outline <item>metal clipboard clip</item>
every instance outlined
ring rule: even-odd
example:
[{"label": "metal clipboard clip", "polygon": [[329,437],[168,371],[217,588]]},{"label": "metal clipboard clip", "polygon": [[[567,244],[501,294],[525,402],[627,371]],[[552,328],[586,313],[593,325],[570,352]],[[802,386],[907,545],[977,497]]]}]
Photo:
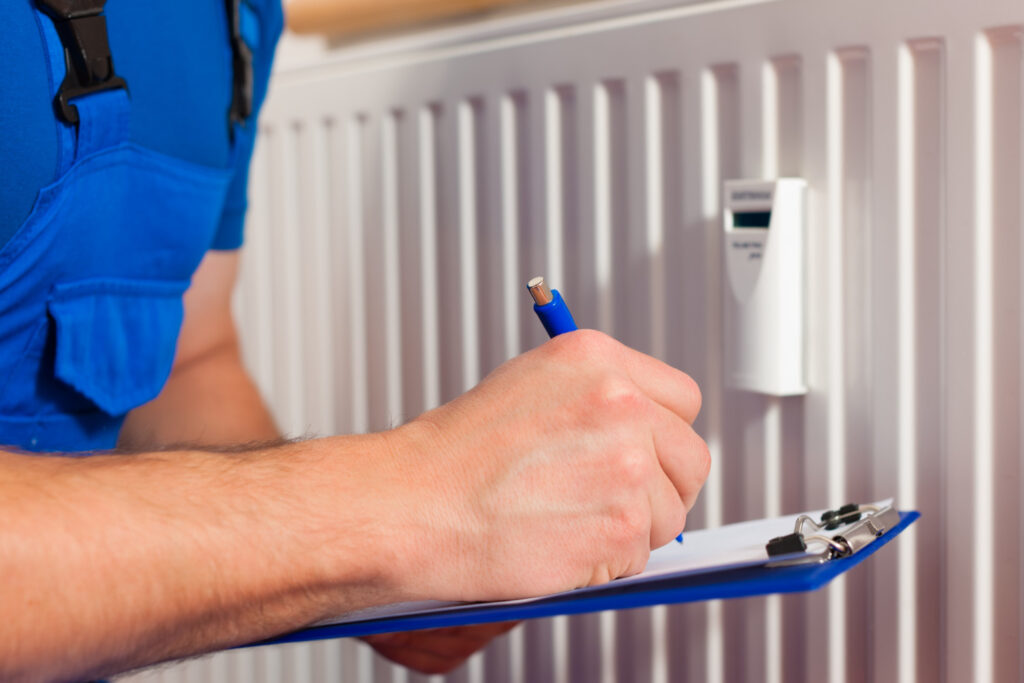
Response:
[{"label": "metal clipboard clip", "polygon": [[[766,550],[770,559],[768,565],[773,567],[825,562],[853,555],[896,526],[900,520],[899,512],[891,506],[859,505],[851,503],[822,514],[820,521],[816,521],[808,515],[800,515],[796,520],[793,533],[775,538],[766,544]],[[808,552],[808,546],[821,547],[821,551]],[[836,534],[825,533],[839,530]]]}]

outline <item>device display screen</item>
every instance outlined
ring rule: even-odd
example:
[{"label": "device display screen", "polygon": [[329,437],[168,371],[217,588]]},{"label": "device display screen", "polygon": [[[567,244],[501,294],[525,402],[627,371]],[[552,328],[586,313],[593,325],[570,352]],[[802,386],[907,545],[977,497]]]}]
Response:
[{"label": "device display screen", "polygon": [[748,211],[744,212],[733,212],[733,228],[750,228],[767,229],[770,223],[771,211]]}]

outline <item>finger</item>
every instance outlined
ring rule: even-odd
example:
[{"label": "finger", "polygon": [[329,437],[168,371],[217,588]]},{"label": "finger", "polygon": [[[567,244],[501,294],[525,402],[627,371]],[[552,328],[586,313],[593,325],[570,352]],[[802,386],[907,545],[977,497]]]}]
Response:
[{"label": "finger", "polygon": [[451,636],[425,631],[418,631],[365,637],[364,640],[374,648],[379,654],[400,665],[425,673],[446,673],[458,667],[479,648],[478,644],[458,639],[452,641]]},{"label": "finger", "polygon": [[521,623],[521,621],[508,621],[506,622],[499,622],[476,625],[466,628],[472,631],[477,637],[484,638],[488,641],[513,629]]},{"label": "finger", "polygon": [[437,655],[433,653],[371,643],[372,647],[382,656],[402,666],[424,674],[447,674],[462,664],[468,657],[458,659]]},{"label": "finger", "polygon": [[408,641],[410,645],[418,649],[430,649],[436,652],[461,652],[463,648],[470,648],[470,653],[486,645],[494,638],[514,628],[519,622],[500,622],[467,626],[449,627],[412,632],[413,637]]},{"label": "finger", "polygon": [[702,401],[701,392],[696,382],[687,374],[657,359],[624,346],[625,350],[623,366],[630,379],[649,397],[687,422],[692,424],[700,412]]},{"label": "finger", "polygon": [[649,549],[661,547],[677,536],[680,532],[684,523],[687,509],[684,505],[679,492],[670,478],[659,465],[659,472],[650,483],[648,488],[651,512],[651,524],[649,542]]},{"label": "finger", "polygon": [[497,622],[477,624],[462,626],[444,627],[414,632],[420,634],[430,634],[455,636],[473,639],[489,640],[510,630],[518,625],[521,621],[508,621],[504,622]]},{"label": "finger", "polygon": [[443,656],[461,657],[468,656],[488,643],[494,638],[514,628],[520,622],[500,622],[496,623],[444,628],[370,636],[363,638],[370,644],[376,647],[423,652]]},{"label": "finger", "polygon": [[590,360],[599,360],[612,364],[618,370],[625,373],[641,391],[657,402],[692,424],[701,408],[701,394],[696,382],[685,373],[654,358],[630,348],[602,333],[592,330],[580,330],[557,336],[534,351],[540,353],[542,349],[558,348],[575,356],[582,354]]},{"label": "finger", "polygon": [[[677,415],[658,405],[653,416],[652,432],[655,450],[662,469],[671,481],[686,510],[692,509],[707,478],[710,467],[710,456],[706,444],[689,423],[679,419]],[[679,528],[672,536],[676,535],[683,529]]]},{"label": "finger", "polygon": [[460,662],[472,655],[487,643],[489,639],[481,641],[476,639],[463,636],[443,635],[432,635],[412,640],[402,648],[403,652],[418,653]]}]

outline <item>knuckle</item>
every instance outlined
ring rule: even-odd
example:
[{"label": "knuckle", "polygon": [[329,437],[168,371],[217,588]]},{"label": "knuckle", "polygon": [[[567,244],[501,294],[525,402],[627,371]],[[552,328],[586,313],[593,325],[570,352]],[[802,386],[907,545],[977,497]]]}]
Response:
[{"label": "knuckle", "polygon": [[600,348],[606,343],[605,334],[592,330],[583,329],[559,335],[545,342],[537,351],[545,354],[554,362],[565,365],[583,362],[591,363],[602,354]]},{"label": "knuckle", "polygon": [[646,398],[635,384],[625,378],[615,375],[607,375],[600,380],[596,388],[593,403],[599,406],[611,416],[633,415],[645,405]]},{"label": "knuckle", "polygon": [[613,536],[623,545],[629,548],[635,547],[638,537],[646,539],[649,534],[650,524],[650,518],[641,505],[624,503],[617,506],[613,513],[613,525],[614,531]]},{"label": "knuckle", "polygon": [[592,362],[605,357],[612,353],[618,344],[611,337],[599,331],[590,329],[582,329],[561,335],[555,339],[565,342],[559,346],[562,352],[572,357]]},{"label": "knuckle", "polygon": [[571,333],[576,344],[588,350],[599,351],[607,349],[613,341],[607,334],[593,329],[582,329]]},{"label": "knuckle", "polygon": [[616,578],[636,575],[640,573],[645,569],[650,557],[650,552],[649,543],[645,538],[643,543],[637,543],[631,548],[624,566],[622,570],[618,572]]},{"label": "knuckle", "polygon": [[653,464],[650,455],[641,449],[629,448],[620,450],[616,457],[616,479],[622,485],[629,488],[646,488],[646,484],[652,475]]}]

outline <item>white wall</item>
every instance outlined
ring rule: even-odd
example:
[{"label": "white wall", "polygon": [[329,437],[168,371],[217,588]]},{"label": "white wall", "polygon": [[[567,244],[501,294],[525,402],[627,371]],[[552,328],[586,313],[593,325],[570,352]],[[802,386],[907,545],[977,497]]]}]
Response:
[{"label": "white wall", "polygon": [[[459,393],[502,360],[543,341],[522,289],[527,276],[543,272],[571,297],[578,322],[600,328],[695,375],[706,393],[699,429],[713,448],[715,468],[690,524],[701,526],[891,495],[924,515],[912,530],[847,578],[818,593],[550,620],[530,624],[497,643],[451,681],[1022,681],[1021,350],[1022,181],[1024,177],[1024,4],[1016,0],[906,0],[902,2],[725,1],[679,5],[636,0],[558,9],[352,47],[289,42],[268,104],[252,180],[253,207],[238,306],[248,361],[283,426],[292,434],[383,429]],[[721,386],[720,186],[723,178],[800,174],[810,182],[810,393],[806,398],[774,399],[728,391]],[[335,680],[403,680],[407,677],[353,643],[327,643],[229,654],[148,675],[166,680]],[[455,299],[475,314],[464,320],[445,302]]]}]

